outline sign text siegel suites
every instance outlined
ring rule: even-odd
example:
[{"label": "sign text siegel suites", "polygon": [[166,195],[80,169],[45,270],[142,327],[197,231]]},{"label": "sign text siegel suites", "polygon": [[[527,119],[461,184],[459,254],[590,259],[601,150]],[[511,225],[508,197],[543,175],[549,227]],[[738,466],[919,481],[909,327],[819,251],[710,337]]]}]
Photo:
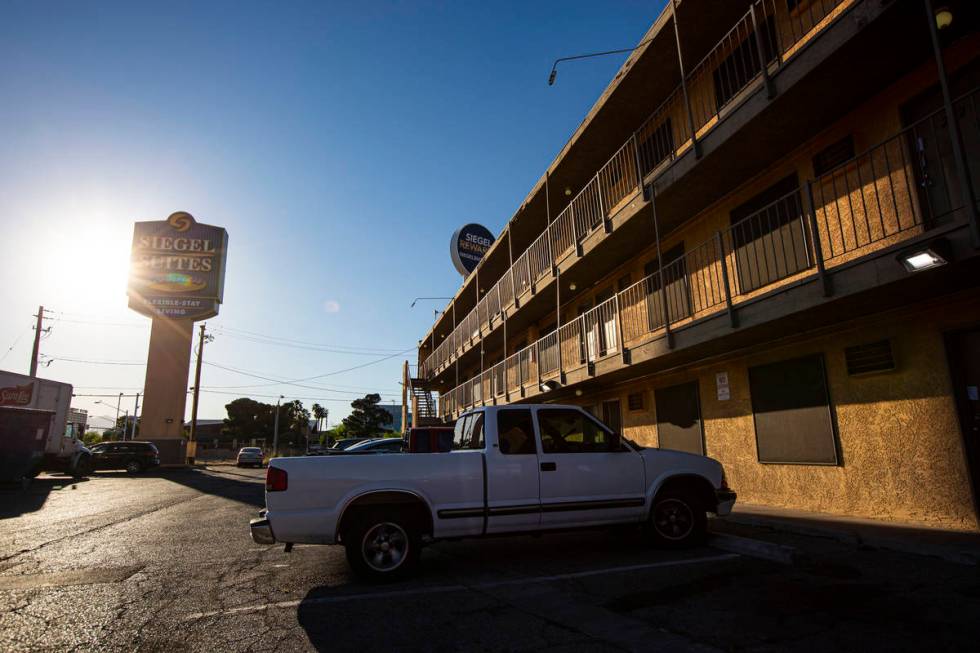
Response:
[{"label": "sign text siegel suites", "polygon": [[223,296],[224,273],[228,236],[223,228],[197,223],[189,213],[176,212],[165,221],[140,222],[135,224],[131,260],[131,268],[128,294],[130,308],[148,316],[195,320],[216,316]]}]

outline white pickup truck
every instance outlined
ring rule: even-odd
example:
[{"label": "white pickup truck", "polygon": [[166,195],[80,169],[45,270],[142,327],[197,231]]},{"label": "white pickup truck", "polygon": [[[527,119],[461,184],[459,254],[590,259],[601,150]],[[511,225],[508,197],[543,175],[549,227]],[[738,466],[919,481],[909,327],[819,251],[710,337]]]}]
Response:
[{"label": "white pickup truck", "polygon": [[705,533],[707,512],[728,515],[737,495],[727,487],[722,464],[710,458],[674,451],[643,448],[627,441],[579,407],[548,404],[486,407],[465,414],[456,423],[452,451],[444,453],[397,453],[366,456],[317,456],[273,459],[266,477],[266,510],[250,523],[253,541],[262,544],[284,543],[343,544],[353,570],[373,580],[405,575],[417,562],[422,543],[442,539],[632,523],[648,525],[651,536],[665,546],[697,544]]}]

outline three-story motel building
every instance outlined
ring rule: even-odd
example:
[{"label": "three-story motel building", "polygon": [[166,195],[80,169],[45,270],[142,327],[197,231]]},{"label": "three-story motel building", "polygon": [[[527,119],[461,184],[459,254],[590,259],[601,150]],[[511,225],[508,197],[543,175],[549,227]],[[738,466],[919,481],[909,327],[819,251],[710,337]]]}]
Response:
[{"label": "three-story motel building", "polygon": [[721,460],[740,502],[976,530],[980,464],[980,260],[977,195],[980,176],[980,6],[968,0],[679,0],[669,3],[421,342],[413,387],[416,417],[451,421],[475,406],[552,401],[579,404],[642,445],[702,453]]}]

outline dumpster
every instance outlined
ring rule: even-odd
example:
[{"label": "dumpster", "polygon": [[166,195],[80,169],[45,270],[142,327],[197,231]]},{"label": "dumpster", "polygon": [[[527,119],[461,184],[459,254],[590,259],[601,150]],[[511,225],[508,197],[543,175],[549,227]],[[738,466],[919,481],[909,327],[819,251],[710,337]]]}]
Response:
[{"label": "dumpster", "polygon": [[33,476],[35,470],[40,469],[43,460],[48,434],[54,415],[53,411],[0,406],[0,482],[16,482]]}]

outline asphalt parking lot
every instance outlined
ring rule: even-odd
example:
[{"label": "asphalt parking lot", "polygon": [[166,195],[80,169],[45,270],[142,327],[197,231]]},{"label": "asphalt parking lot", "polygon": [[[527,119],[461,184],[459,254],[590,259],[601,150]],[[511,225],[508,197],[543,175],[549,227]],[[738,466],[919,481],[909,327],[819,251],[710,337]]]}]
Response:
[{"label": "asphalt parking lot", "polygon": [[759,535],[805,552],[805,563],[790,565],[739,555],[710,546],[679,552],[651,549],[634,532],[599,531],[438,543],[425,549],[418,577],[392,585],[367,585],[352,577],[339,547],[298,546],[288,555],[278,546],[257,546],[248,538],[247,521],[263,504],[262,471],[219,467],[132,477],[109,472],[78,482],[59,476],[40,477],[28,491],[0,489],[0,650],[6,651],[441,650],[917,650],[972,650],[980,633],[980,579],[976,568],[918,556],[857,547],[819,538]]}]

